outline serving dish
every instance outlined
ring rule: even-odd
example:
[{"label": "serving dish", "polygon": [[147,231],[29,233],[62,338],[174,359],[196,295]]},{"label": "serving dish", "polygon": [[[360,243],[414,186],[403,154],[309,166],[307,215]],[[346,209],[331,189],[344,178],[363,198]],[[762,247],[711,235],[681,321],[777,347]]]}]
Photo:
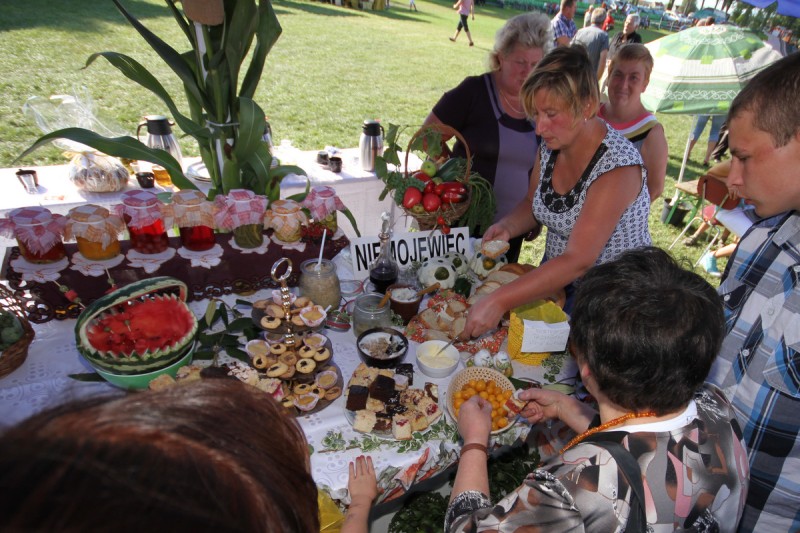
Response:
[{"label": "serving dish", "polygon": [[180,368],[191,363],[196,343],[185,349],[185,353],[178,360],[166,367],[146,373],[138,374],[116,374],[93,363],[91,359],[83,358],[104,380],[117,387],[128,390],[138,390],[147,389],[151,382],[162,375],[168,375],[175,378]]},{"label": "serving dish", "polygon": [[[417,347],[416,353],[418,366],[423,373],[428,376],[434,378],[443,378],[448,376],[454,372],[460,361],[460,355],[457,349],[453,345],[447,346],[448,342],[437,340],[433,340],[424,342]],[[446,365],[447,360],[450,360],[450,364]]]},{"label": "serving dish", "polygon": [[402,334],[391,328],[379,327],[366,330],[358,337],[356,345],[358,353],[364,363],[377,368],[392,368],[404,361],[408,351],[408,339]]},{"label": "serving dish", "polygon": [[[507,391],[513,394],[515,389],[511,381],[502,374],[490,368],[473,366],[463,369],[453,376],[447,390],[445,403],[447,412],[453,421],[457,422],[458,418],[454,404],[456,393],[460,391],[472,381],[476,381],[481,380],[494,382],[495,387],[503,391]],[[491,431],[491,435],[498,435],[510,429],[516,422],[517,416],[508,414],[508,424],[504,427],[500,429]]]}]

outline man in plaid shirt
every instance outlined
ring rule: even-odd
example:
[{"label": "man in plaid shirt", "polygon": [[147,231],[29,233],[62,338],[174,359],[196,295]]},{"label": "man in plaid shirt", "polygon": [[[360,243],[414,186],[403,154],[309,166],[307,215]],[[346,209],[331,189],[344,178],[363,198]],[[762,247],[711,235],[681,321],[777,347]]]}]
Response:
[{"label": "man in plaid shirt", "polygon": [[560,11],[555,15],[551,21],[551,25],[553,30],[555,46],[569,46],[571,41],[577,30],[576,24],[573,19],[575,15],[577,6],[577,0],[562,0],[560,6]]},{"label": "man in plaid shirt", "polygon": [[733,101],[729,114],[729,145],[733,160],[727,184],[730,189],[752,205],[760,218],[744,236],[728,265],[719,291],[725,303],[727,334],[721,351],[708,380],[720,386],[728,396],[741,421],[751,466],[751,475],[746,507],[739,527],[740,531],[779,532],[800,531],[800,104],[800,54],[794,54],[775,63],[751,80]]}]

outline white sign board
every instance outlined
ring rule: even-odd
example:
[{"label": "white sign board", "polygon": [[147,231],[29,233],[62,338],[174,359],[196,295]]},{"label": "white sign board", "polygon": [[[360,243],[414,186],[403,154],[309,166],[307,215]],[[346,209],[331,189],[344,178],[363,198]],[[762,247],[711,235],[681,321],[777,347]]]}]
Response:
[{"label": "white sign board", "polygon": [[533,321],[523,319],[523,335],[521,351],[527,353],[561,352],[565,350],[567,345],[570,329],[568,322],[548,323],[541,321]]},{"label": "white sign board", "polygon": [[[467,226],[460,228],[451,228],[450,234],[444,235],[438,229],[434,232],[428,231],[397,233],[393,235],[391,242],[391,253],[401,269],[408,267],[414,261],[422,261],[431,257],[437,257],[449,252],[460,252],[468,258],[472,257],[472,247]],[[358,280],[366,279],[369,275],[369,265],[378,257],[380,250],[380,239],[376,236],[369,236],[351,239],[351,254],[354,278]]]}]

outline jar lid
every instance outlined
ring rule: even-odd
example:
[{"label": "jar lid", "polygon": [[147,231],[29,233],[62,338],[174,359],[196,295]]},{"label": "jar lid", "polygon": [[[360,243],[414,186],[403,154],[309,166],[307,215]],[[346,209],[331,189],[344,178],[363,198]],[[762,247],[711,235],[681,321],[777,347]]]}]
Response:
[{"label": "jar lid", "polygon": [[18,208],[9,213],[9,218],[16,224],[30,225],[45,224],[49,222],[53,219],[53,214],[46,208],[39,206],[32,206],[28,207]]},{"label": "jar lid", "polygon": [[77,206],[69,211],[69,218],[76,222],[95,223],[103,221],[109,217],[110,213],[106,208],[92,204],[87,204],[85,205]]},{"label": "jar lid", "polygon": [[229,191],[227,196],[230,200],[235,201],[248,201],[256,197],[256,195],[253,191],[244,189],[233,189]]},{"label": "jar lid", "polygon": [[199,205],[207,201],[205,194],[198,190],[190,189],[186,189],[174,193],[172,196],[172,203],[184,205]]},{"label": "jar lid", "polygon": [[273,212],[279,214],[291,214],[296,212],[300,209],[300,205],[296,201],[287,199],[273,201],[270,207]]},{"label": "jar lid", "polygon": [[146,207],[156,205],[160,202],[157,196],[152,192],[141,190],[130,190],[122,193],[121,198],[122,203],[131,207]]}]

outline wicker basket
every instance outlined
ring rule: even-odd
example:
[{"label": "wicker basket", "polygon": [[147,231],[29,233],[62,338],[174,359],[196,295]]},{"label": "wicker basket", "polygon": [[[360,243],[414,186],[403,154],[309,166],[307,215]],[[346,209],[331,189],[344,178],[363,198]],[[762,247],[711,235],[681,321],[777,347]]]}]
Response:
[{"label": "wicker basket", "polygon": [[441,216],[449,226],[463,216],[469,207],[471,199],[471,192],[469,182],[469,178],[471,171],[471,154],[466,141],[460,133],[451,127],[443,124],[430,124],[421,128],[411,137],[405,156],[405,176],[409,178],[409,155],[412,150],[415,140],[431,131],[437,132],[443,135],[455,136],[463,145],[466,153],[466,168],[463,183],[467,191],[467,196],[465,201],[455,204],[444,204],[435,212],[419,214],[403,208],[407,215],[417,220],[420,230],[430,230],[437,226],[437,220]]},{"label": "wicker basket", "polygon": [[[453,420],[457,420],[453,400],[455,393],[462,389],[470,380],[479,380],[494,381],[497,387],[503,390],[514,391],[514,387],[509,379],[494,369],[476,366],[472,366],[464,369],[454,375],[448,387],[447,392],[446,406],[449,414]],[[505,427],[499,430],[492,431],[491,435],[497,435],[507,430],[514,425],[515,418]]]},{"label": "wicker basket", "polygon": [[16,316],[23,328],[23,335],[17,342],[0,353],[0,378],[9,374],[19,367],[26,360],[28,352],[28,348],[34,337],[34,332],[27,318],[25,310],[22,303],[9,289],[0,284],[0,305],[4,311],[8,312]]}]

